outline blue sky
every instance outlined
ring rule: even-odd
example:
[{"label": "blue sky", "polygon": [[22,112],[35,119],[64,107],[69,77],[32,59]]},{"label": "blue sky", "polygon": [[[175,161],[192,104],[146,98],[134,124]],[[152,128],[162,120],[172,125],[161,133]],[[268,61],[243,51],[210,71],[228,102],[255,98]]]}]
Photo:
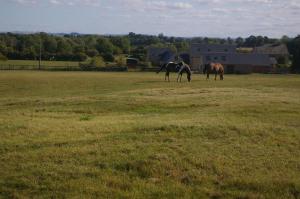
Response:
[{"label": "blue sky", "polygon": [[300,34],[300,0],[152,0],[154,1],[146,0],[0,0],[0,32],[13,31],[24,31],[65,32],[73,32],[103,34],[126,34],[130,32],[149,34],[157,34],[161,33],[171,36],[183,36],[236,37],[240,36],[246,37],[252,34],[257,35],[265,35],[271,37],[281,37],[282,35],[295,36]]}]

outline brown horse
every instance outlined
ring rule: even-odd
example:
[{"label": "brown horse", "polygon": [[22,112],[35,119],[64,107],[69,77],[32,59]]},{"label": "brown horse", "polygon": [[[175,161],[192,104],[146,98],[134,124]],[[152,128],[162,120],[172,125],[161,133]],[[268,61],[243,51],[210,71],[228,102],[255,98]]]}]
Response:
[{"label": "brown horse", "polygon": [[209,79],[209,75],[210,73],[214,73],[215,75],[215,80],[216,80],[218,73],[220,76],[220,80],[223,80],[224,70],[224,68],[222,64],[218,63],[209,63],[211,64],[206,64],[203,71],[204,75],[205,73],[207,74],[207,78],[205,79]]}]

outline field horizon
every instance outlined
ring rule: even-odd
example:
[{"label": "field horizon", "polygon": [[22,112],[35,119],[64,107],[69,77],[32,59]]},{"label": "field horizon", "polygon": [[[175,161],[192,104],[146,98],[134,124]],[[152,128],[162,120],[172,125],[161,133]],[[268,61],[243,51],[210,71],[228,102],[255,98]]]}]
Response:
[{"label": "field horizon", "polygon": [[224,75],[224,81],[205,80],[204,74],[194,74],[190,84],[183,75],[183,83],[176,83],[176,74],[170,74],[171,82],[164,82],[164,74],[133,72],[112,73],[90,72],[6,71],[0,71],[0,198],[283,198],[300,198],[300,75],[265,75],[261,74],[241,75]]}]

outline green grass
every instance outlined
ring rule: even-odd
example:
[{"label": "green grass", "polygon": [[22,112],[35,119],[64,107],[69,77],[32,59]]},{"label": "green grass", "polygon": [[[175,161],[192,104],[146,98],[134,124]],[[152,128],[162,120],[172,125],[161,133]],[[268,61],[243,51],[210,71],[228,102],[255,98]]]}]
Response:
[{"label": "green grass", "polygon": [[171,75],[173,82],[163,82],[163,74],[157,75],[153,73],[110,73],[1,71],[0,79],[0,198],[229,198],[300,198],[300,77],[292,75],[257,75],[225,76],[225,81],[206,81],[203,75],[194,75],[192,83],[175,83],[175,74]]},{"label": "green grass", "polygon": [[[24,67],[33,66],[38,67],[39,62],[37,61],[39,60],[8,60],[6,61],[0,61],[0,67],[3,66],[9,66]],[[46,68],[57,67],[79,67],[79,63],[81,62],[71,61],[42,61],[41,63],[42,67]],[[83,61],[82,63],[84,63]]]}]

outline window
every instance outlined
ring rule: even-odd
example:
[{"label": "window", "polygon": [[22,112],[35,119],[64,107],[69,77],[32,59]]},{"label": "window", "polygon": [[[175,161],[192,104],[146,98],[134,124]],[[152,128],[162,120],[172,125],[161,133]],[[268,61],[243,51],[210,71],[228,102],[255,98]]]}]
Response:
[{"label": "window", "polygon": [[206,56],[206,60],[209,61],[211,61],[211,57],[210,56]]},{"label": "window", "polygon": [[221,60],[222,58],[222,61],[226,61],[226,56],[222,56]]},{"label": "window", "polygon": [[214,57],[214,60],[218,60],[218,57]]}]

